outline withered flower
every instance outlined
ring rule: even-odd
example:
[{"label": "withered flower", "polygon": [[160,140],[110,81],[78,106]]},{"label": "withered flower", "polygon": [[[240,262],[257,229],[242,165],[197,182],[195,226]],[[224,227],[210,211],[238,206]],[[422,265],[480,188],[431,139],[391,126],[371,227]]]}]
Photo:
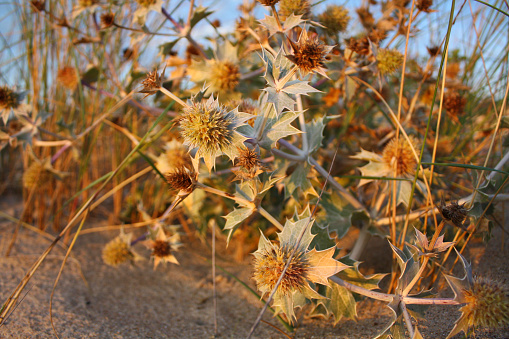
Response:
[{"label": "withered flower", "polygon": [[314,72],[323,75],[324,77],[328,77],[325,72],[325,65],[326,57],[334,47],[325,45],[315,36],[310,38],[307,31],[303,30],[297,43],[292,43],[293,50],[293,54],[285,56],[289,59],[298,67],[302,75],[306,75]]},{"label": "withered flower", "polygon": [[183,166],[178,168],[171,172],[168,172],[165,176],[168,183],[170,187],[174,190],[180,191],[186,194],[190,193],[193,191],[196,180],[197,175],[194,171],[190,170],[186,167]]},{"label": "withered flower", "polygon": [[111,12],[105,12],[107,13],[102,13],[100,17],[101,24],[101,28],[105,29],[110,27],[114,24],[115,14]]},{"label": "withered flower", "polygon": [[458,91],[454,90],[449,90],[445,93],[444,98],[444,107],[447,111],[449,113],[454,116],[461,114],[462,114],[466,103],[466,100]]},{"label": "withered flower", "polygon": [[143,88],[138,92],[143,93],[147,94],[143,97],[143,99],[150,95],[157,93],[162,84],[166,67],[166,65],[161,74],[160,74],[155,70],[151,72],[147,75],[146,79],[142,81]]},{"label": "withered flower", "polygon": [[57,77],[57,81],[65,87],[71,90],[73,90],[78,86],[79,78],[76,68],[68,66],[61,68],[58,70]]},{"label": "withered flower", "polygon": [[468,232],[467,228],[464,223],[465,220],[468,215],[468,209],[464,208],[465,203],[459,205],[457,201],[453,201],[449,204],[445,204],[445,199],[442,195],[441,199],[440,204],[435,205],[445,221],[454,226],[458,227],[462,229],[466,232]]}]

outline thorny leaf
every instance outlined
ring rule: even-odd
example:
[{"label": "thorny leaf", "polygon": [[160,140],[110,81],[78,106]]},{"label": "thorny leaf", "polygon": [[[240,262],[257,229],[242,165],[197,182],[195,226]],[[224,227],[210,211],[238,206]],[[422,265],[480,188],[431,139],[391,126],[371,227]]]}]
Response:
[{"label": "thorny leaf", "polygon": [[190,27],[192,28],[202,20],[210,15],[214,13],[214,12],[209,10],[207,7],[199,6],[194,9],[193,15],[190,21]]},{"label": "thorny leaf", "polygon": [[234,232],[242,222],[250,216],[254,211],[252,208],[244,207],[239,209],[235,209],[223,218],[227,219],[223,230],[230,230],[227,238],[227,247],[232,236]]},{"label": "thorny leaf", "polygon": [[419,264],[416,260],[415,262],[413,254],[409,250],[407,246],[405,246],[403,251],[398,248],[394,246],[389,242],[392,249],[396,256],[401,273],[398,279],[398,284],[396,290],[396,294],[401,294],[403,291],[418,273],[419,269]]},{"label": "thorny leaf", "polygon": [[306,136],[308,140],[308,145],[309,149],[308,150],[309,154],[313,153],[320,148],[322,143],[323,137],[323,133],[325,125],[323,124],[324,117],[319,117],[321,118],[315,119],[311,122],[306,123]]},{"label": "thorny leaf", "polygon": [[[269,32],[269,37],[279,32],[281,32],[278,25],[276,18],[273,16],[268,16],[266,15],[264,19],[258,20]],[[289,17],[288,16],[283,24],[282,22],[283,33],[287,33],[293,28],[301,24],[305,20],[302,20],[302,15],[296,15],[295,16],[293,12]]]},{"label": "thorny leaf", "polygon": [[[273,106],[271,105],[265,105],[266,112],[265,110],[266,117],[261,114],[256,118],[254,126],[255,132],[257,135],[263,129],[261,136],[258,141],[258,144],[263,148],[269,150],[276,147],[276,144],[279,139],[295,134],[302,133],[290,124],[303,112],[295,112],[291,111],[285,112],[278,117]],[[264,125],[263,123],[265,118],[266,120]]]}]

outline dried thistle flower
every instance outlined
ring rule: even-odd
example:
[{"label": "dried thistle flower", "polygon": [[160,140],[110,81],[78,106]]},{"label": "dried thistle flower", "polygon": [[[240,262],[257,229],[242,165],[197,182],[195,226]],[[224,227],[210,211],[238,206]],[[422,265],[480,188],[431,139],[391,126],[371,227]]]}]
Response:
[{"label": "dried thistle flower", "polygon": [[170,237],[168,237],[160,224],[159,226],[154,240],[150,239],[142,242],[146,247],[152,250],[151,256],[153,257],[154,261],[154,271],[161,262],[168,262],[173,263],[178,265],[179,263],[175,256],[174,256],[172,252],[180,247],[180,238],[177,232]]},{"label": "dried thistle flower", "polygon": [[328,77],[325,72],[325,68],[324,64],[326,60],[326,57],[334,47],[325,45],[315,36],[310,38],[307,31],[303,29],[297,43],[292,43],[293,50],[293,54],[285,56],[289,59],[297,66],[302,75],[306,75],[313,72],[323,75],[324,77]]},{"label": "dried thistle flower", "polygon": [[130,261],[132,262],[140,257],[132,251],[131,247],[131,243],[132,233],[126,234],[121,230],[121,234],[106,244],[102,251],[102,258],[104,263],[110,266],[115,267],[125,262]]},{"label": "dried thistle flower", "polygon": [[400,52],[396,50],[384,49],[379,49],[377,56],[378,68],[382,75],[388,75],[392,74],[398,70],[401,66],[403,62],[403,56]]},{"label": "dried thistle flower", "polygon": [[265,6],[272,6],[278,3],[280,1],[278,0],[256,0],[260,3]]},{"label": "dried thistle flower", "polygon": [[369,42],[368,37],[364,36],[358,38],[352,37],[346,41],[348,48],[354,52],[361,55],[369,55],[371,52],[371,50]]},{"label": "dried thistle flower", "polygon": [[441,52],[440,46],[435,45],[427,47],[427,50],[429,54],[431,57],[439,55]]},{"label": "dried thistle flower", "polygon": [[292,14],[297,15],[302,15],[304,19],[309,17],[311,5],[309,0],[279,0],[279,9],[278,13],[283,19],[288,17],[292,15]]},{"label": "dried thistle flower", "polygon": [[179,191],[184,194],[188,194],[193,191],[196,180],[197,174],[185,167],[179,167],[172,171],[173,172],[168,172],[165,176],[168,183],[171,189]]},{"label": "dried thistle flower", "polygon": [[380,28],[375,28],[377,29],[373,29],[368,35],[369,40],[374,44],[378,46],[380,42],[386,38],[387,36],[387,32],[384,30]]},{"label": "dried thistle flower", "polygon": [[467,334],[470,328],[476,328],[480,327],[487,328],[500,328],[509,326],[509,289],[506,285],[494,280],[482,277],[473,277],[470,264],[458,253],[465,270],[465,276],[461,279],[447,275],[445,277],[455,295],[455,300],[464,305],[460,308],[461,316],[455,323],[454,327],[447,337],[447,339],[451,338],[462,331]]},{"label": "dried thistle flower", "polygon": [[433,11],[430,9],[433,4],[433,0],[417,0],[416,3],[416,5],[417,9],[423,12],[429,13]]},{"label": "dried thistle flower", "polygon": [[236,165],[241,167],[238,171],[232,171],[236,174],[236,179],[241,180],[248,180],[252,179],[265,171],[265,168],[261,162],[259,154],[254,150],[248,148],[244,148],[239,150],[239,154]]},{"label": "dried thistle flower", "polygon": [[[295,253],[283,278],[274,295],[274,306],[276,311],[283,311],[292,322],[295,317],[294,307],[302,306],[305,297],[309,299],[324,298],[309,286],[310,282],[328,285],[327,278],[348,267],[340,262],[333,259],[334,247],[321,251],[307,250],[314,236],[310,231],[311,225],[308,217],[294,223],[288,220],[282,232],[278,234],[279,244],[270,243],[262,233],[259,242],[258,250],[253,253],[255,257],[254,264],[254,279],[258,288],[263,294],[272,292],[292,252],[296,248]],[[307,227],[300,243],[296,243],[298,235]]]},{"label": "dried thistle flower", "polygon": [[8,121],[15,117],[25,116],[29,115],[27,111],[28,107],[21,103],[25,96],[27,92],[17,92],[13,89],[7,86],[0,86],[0,116],[5,126]]},{"label": "dried thistle flower", "polygon": [[164,78],[164,75],[166,67],[165,67],[160,75],[156,70],[148,73],[147,77],[142,82],[143,88],[138,92],[143,93],[147,94],[143,97],[143,99],[150,95],[154,94],[158,92],[162,85],[162,82]]},{"label": "dried thistle flower", "polygon": [[[401,177],[414,174],[417,165],[417,161],[413,154],[411,145],[402,137],[398,138],[393,138],[385,147],[382,154],[382,158],[387,167],[392,169],[393,175],[396,177]],[[417,149],[418,143],[414,136],[409,136],[414,149]]]},{"label": "dried thistle flower", "polygon": [[61,68],[58,70],[57,77],[57,81],[61,84],[68,89],[73,90],[75,90],[78,85],[79,79],[78,73],[76,69],[73,67],[68,66]]},{"label": "dried thistle flower", "polygon": [[372,14],[370,13],[368,8],[364,7],[361,7],[356,10],[362,25],[367,29],[371,29],[375,24],[375,20]]},{"label": "dried thistle flower", "polygon": [[468,210],[464,207],[465,203],[459,205],[457,201],[453,201],[449,204],[445,204],[445,199],[442,195],[440,204],[435,205],[445,221],[452,225],[460,228],[467,232],[468,232],[467,228],[464,224],[465,219],[468,215]]},{"label": "dried thistle flower", "polygon": [[238,156],[238,148],[243,146],[243,143],[246,138],[240,135],[235,129],[243,124],[250,117],[245,114],[239,113],[237,109],[229,111],[211,96],[206,102],[193,102],[183,109],[181,116],[178,120],[182,138],[184,139],[184,144],[189,146],[192,149],[197,149],[195,159],[199,159],[203,157],[208,169],[211,170],[215,165],[215,160],[217,156],[225,154],[232,160]]},{"label": "dried thistle flower", "polygon": [[444,98],[444,102],[443,100],[444,107],[447,111],[449,113],[454,116],[459,115],[463,113],[466,102],[466,100],[458,91],[454,90],[449,90],[445,93]]},{"label": "dried thistle flower", "polygon": [[103,29],[111,27],[114,24],[115,14],[111,12],[105,12],[107,13],[102,13],[100,17],[101,26]]},{"label": "dried thistle flower", "polygon": [[45,0],[32,0],[31,2],[30,0],[31,5],[38,11],[41,12],[45,11]]},{"label": "dried thistle flower", "polygon": [[344,6],[338,5],[329,5],[323,13],[318,16],[320,23],[324,25],[328,34],[333,35],[344,32],[347,28],[350,18],[348,10]]}]

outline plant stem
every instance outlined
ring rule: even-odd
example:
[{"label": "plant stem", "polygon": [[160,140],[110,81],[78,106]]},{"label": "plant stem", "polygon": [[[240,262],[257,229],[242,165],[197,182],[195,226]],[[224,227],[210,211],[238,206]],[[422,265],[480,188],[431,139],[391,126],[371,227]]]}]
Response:
[{"label": "plant stem", "polygon": [[159,89],[162,93],[166,95],[178,103],[182,106],[186,108],[190,107],[189,106],[188,104],[183,101],[178,97],[171,92],[166,89],[167,88],[161,87]]}]

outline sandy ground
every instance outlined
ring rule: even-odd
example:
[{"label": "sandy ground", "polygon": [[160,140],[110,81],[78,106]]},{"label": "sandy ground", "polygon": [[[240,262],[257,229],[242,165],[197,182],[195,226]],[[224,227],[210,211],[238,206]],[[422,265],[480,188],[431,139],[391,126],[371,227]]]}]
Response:
[{"label": "sandy ground", "polygon": [[[204,258],[210,258],[210,248],[198,241],[188,243],[176,255],[181,265],[161,265],[154,271],[148,263],[139,263],[135,266],[125,265],[118,268],[112,268],[102,263],[101,254],[102,246],[116,234],[107,232],[81,236],[58,284],[53,301],[53,319],[59,338],[244,338],[248,332],[261,307],[260,301],[229,276],[219,272],[216,277],[217,289],[217,319],[219,335],[214,337],[214,327],[211,266]],[[0,338],[54,338],[49,316],[49,297],[65,252],[61,247],[56,247],[26,288],[23,300],[4,326],[0,328]],[[304,312],[299,313],[301,325],[296,329],[295,338],[372,338],[388,320],[389,311],[380,303],[366,300],[358,304],[359,320],[342,320],[335,328],[331,321],[307,319]],[[9,258],[3,256],[14,225],[0,218],[0,299],[3,303],[37,257],[49,245],[49,241],[25,228],[20,234],[13,252]],[[509,282],[507,267],[509,241],[498,229],[488,245],[477,243],[471,245],[466,256],[472,261],[475,273]],[[459,315],[456,307],[432,307],[427,315],[427,320],[418,322],[424,338],[445,338]],[[234,262],[219,250],[218,264],[252,287],[250,257],[241,263]],[[369,251],[364,259],[368,268],[370,261],[379,273],[384,268],[384,263],[377,259],[389,256],[388,248],[381,239],[373,238]],[[285,338],[282,334],[266,323],[260,323],[254,338]],[[476,331],[476,338],[509,338],[509,333],[506,329],[495,331]],[[270,314],[266,314],[264,320],[282,329],[281,324]],[[445,286],[441,293],[442,297],[453,295]]]}]

